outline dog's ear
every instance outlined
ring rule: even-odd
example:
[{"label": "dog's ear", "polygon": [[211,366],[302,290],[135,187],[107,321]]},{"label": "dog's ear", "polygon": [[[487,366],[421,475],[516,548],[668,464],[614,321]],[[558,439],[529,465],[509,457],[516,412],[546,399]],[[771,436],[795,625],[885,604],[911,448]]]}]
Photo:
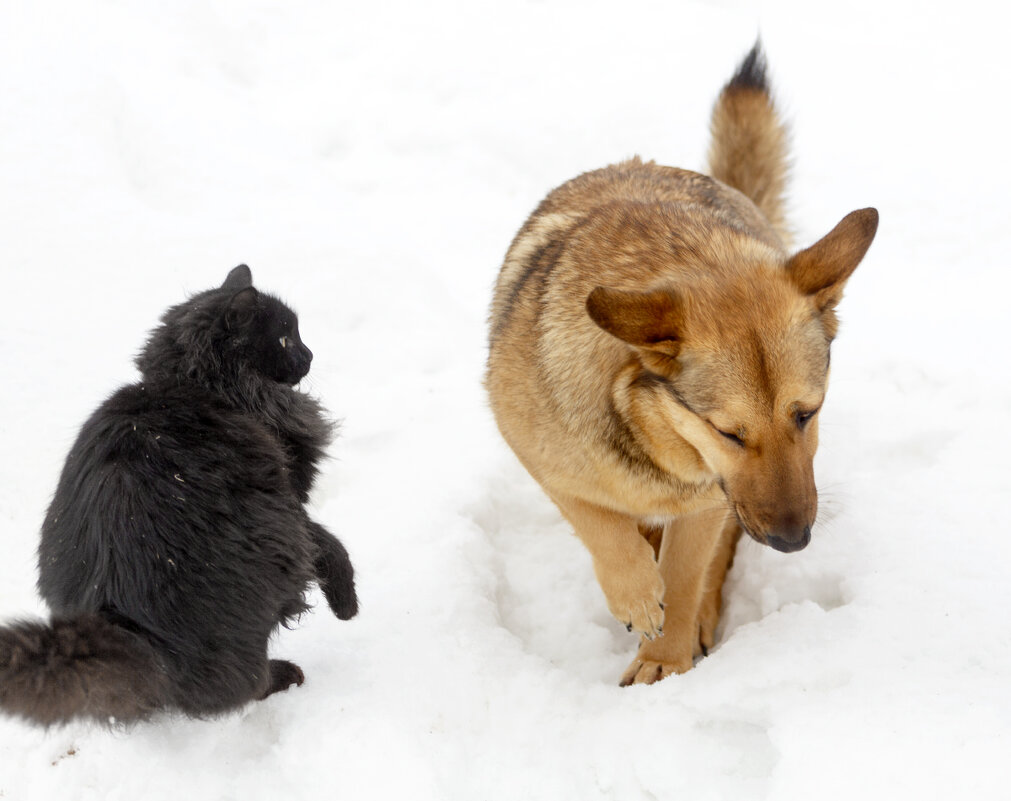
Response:
[{"label": "dog's ear", "polygon": [[805,294],[812,297],[819,311],[825,313],[834,308],[841,299],[845,283],[865,255],[873,240],[878,226],[878,211],[872,207],[852,212],[842,219],[831,232],[810,247],[795,254],[787,263],[786,268],[796,286]]},{"label": "dog's ear", "polygon": [[634,346],[661,353],[667,356],[676,356],[680,347],[682,313],[681,300],[670,291],[662,290],[641,293],[608,289],[599,286],[591,292],[586,301],[587,313],[599,327],[616,337]]}]

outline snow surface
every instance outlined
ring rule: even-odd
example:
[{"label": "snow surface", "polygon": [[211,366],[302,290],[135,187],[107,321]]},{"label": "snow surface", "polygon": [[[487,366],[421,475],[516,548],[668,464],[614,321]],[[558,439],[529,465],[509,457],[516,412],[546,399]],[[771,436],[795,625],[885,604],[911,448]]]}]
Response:
[{"label": "snow surface", "polygon": [[[290,300],[316,358],[309,386],[345,424],[313,500],[315,514],[342,536],[358,569],[362,613],[348,624],[319,608],[273,647],[306,669],[306,685],[214,722],[167,719],[124,732],[74,725],[48,732],[0,719],[0,799],[701,799],[1008,798],[1011,794],[1011,594],[1008,522],[1011,385],[1006,348],[1009,233],[1006,30],[988,3],[769,0],[484,3],[443,0],[350,3],[217,0],[130,3],[90,0],[59,3],[5,2],[0,10],[0,255],[4,306],[0,321],[0,618],[45,613],[34,591],[37,531],[68,447],[87,414],[119,384],[135,379],[132,357],[164,307],[220,281],[235,263],[249,262],[258,285]],[[852,209],[875,204],[882,214],[878,239],[848,287],[817,463],[823,510],[811,547],[788,557],[745,541],[728,580],[718,648],[691,672],[651,687],[617,688],[636,641],[608,615],[585,551],[499,437],[481,389],[489,292],[511,236],[547,190],[578,173],[635,154],[691,169],[703,166],[710,103],[760,29],[780,103],[794,122],[793,218],[800,244],[812,243]]]}]

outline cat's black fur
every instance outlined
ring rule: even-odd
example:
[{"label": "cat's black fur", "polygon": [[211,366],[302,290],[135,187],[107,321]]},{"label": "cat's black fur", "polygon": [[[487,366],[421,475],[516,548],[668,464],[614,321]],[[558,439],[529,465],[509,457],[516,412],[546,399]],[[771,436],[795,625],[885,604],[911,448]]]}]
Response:
[{"label": "cat's black fur", "polygon": [[89,418],[69,454],[41,532],[39,590],[54,614],[51,622],[18,623],[0,630],[0,709],[46,725],[81,717],[130,723],[163,709],[207,717],[303,682],[302,671],[291,662],[267,659],[271,632],[305,612],[307,584],[317,581],[336,616],[346,620],[358,612],[352,567],[342,543],[309,517],[304,506],[333,427],[315,400],[292,387],[308,373],[312,354],[300,339],[295,314],[278,300],[253,288],[248,267],[232,269],[223,285],[169,309],[136,360],[143,380],[119,389]]}]

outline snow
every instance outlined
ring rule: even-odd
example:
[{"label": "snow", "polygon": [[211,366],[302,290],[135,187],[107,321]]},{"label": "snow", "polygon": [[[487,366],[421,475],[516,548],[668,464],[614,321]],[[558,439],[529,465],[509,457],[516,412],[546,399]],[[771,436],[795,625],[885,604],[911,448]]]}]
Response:
[{"label": "snow", "polygon": [[[470,3],[453,0],[351,4],[305,1],[80,2],[5,3],[0,11],[0,261],[3,265],[0,426],[0,618],[45,614],[34,590],[36,534],[67,450],[85,416],[115,387],[135,377],[131,359],[162,310],[247,261],[258,285],[289,300],[316,358],[308,385],[345,424],[313,499],[314,513],[348,545],[360,577],[361,616],[343,624],[321,607],[275,639],[274,652],[303,666],[306,684],[216,721],[164,720],[123,732],[76,724],[46,732],[0,718],[0,799],[236,798],[599,799],[1006,798],[1011,777],[1011,593],[1008,522],[1011,391],[1006,347],[1009,230],[1005,34],[987,4],[856,1],[830,7],[793,0]],[[617,687],[636,642],[607,612],[585,551],[497,434],[480,385],[490,289],[510,238],[546,191],[575,174],[637,153],[675,166],[702,167],[711,100],[761,30],[780,104],[793,121],[796,161],[791,197],[799,244],[814,242],[850,210],[875,204],[882,220],[877,240],[847,289],[816,469],[824,501],[812,545],[789,556],[744,541],[728,581],[718,647],[691,672],[650,687]]]}]

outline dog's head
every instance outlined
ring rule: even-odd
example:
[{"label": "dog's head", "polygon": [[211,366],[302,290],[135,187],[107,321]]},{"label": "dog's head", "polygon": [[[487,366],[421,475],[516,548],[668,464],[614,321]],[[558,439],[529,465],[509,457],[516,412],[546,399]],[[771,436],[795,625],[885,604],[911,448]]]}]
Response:
[{"label": "dog's head", "polygon": [[[632,346],[643,369],[632,372],[622,400],[659,464],[677,473],[682,439],[690,444],[719,481],[743,528],[756,540],[786,553],[806,547],[817,511],[817,494],[813,474],[813,458],[818,444],[818,417],[827,389],[830,345],[838,326],[834,310],[846,282],[867,251],[876,232],[878,216],[873,208],[848,214],[825,238],[783,262],[770,248],[741,248],[732,237],[689,250],[698,267],[689,280],[639,293],[597,288],[587,298],[587,311],[598,326]],[[727,258],[746,259],[745,269],[725,269]]]}]

